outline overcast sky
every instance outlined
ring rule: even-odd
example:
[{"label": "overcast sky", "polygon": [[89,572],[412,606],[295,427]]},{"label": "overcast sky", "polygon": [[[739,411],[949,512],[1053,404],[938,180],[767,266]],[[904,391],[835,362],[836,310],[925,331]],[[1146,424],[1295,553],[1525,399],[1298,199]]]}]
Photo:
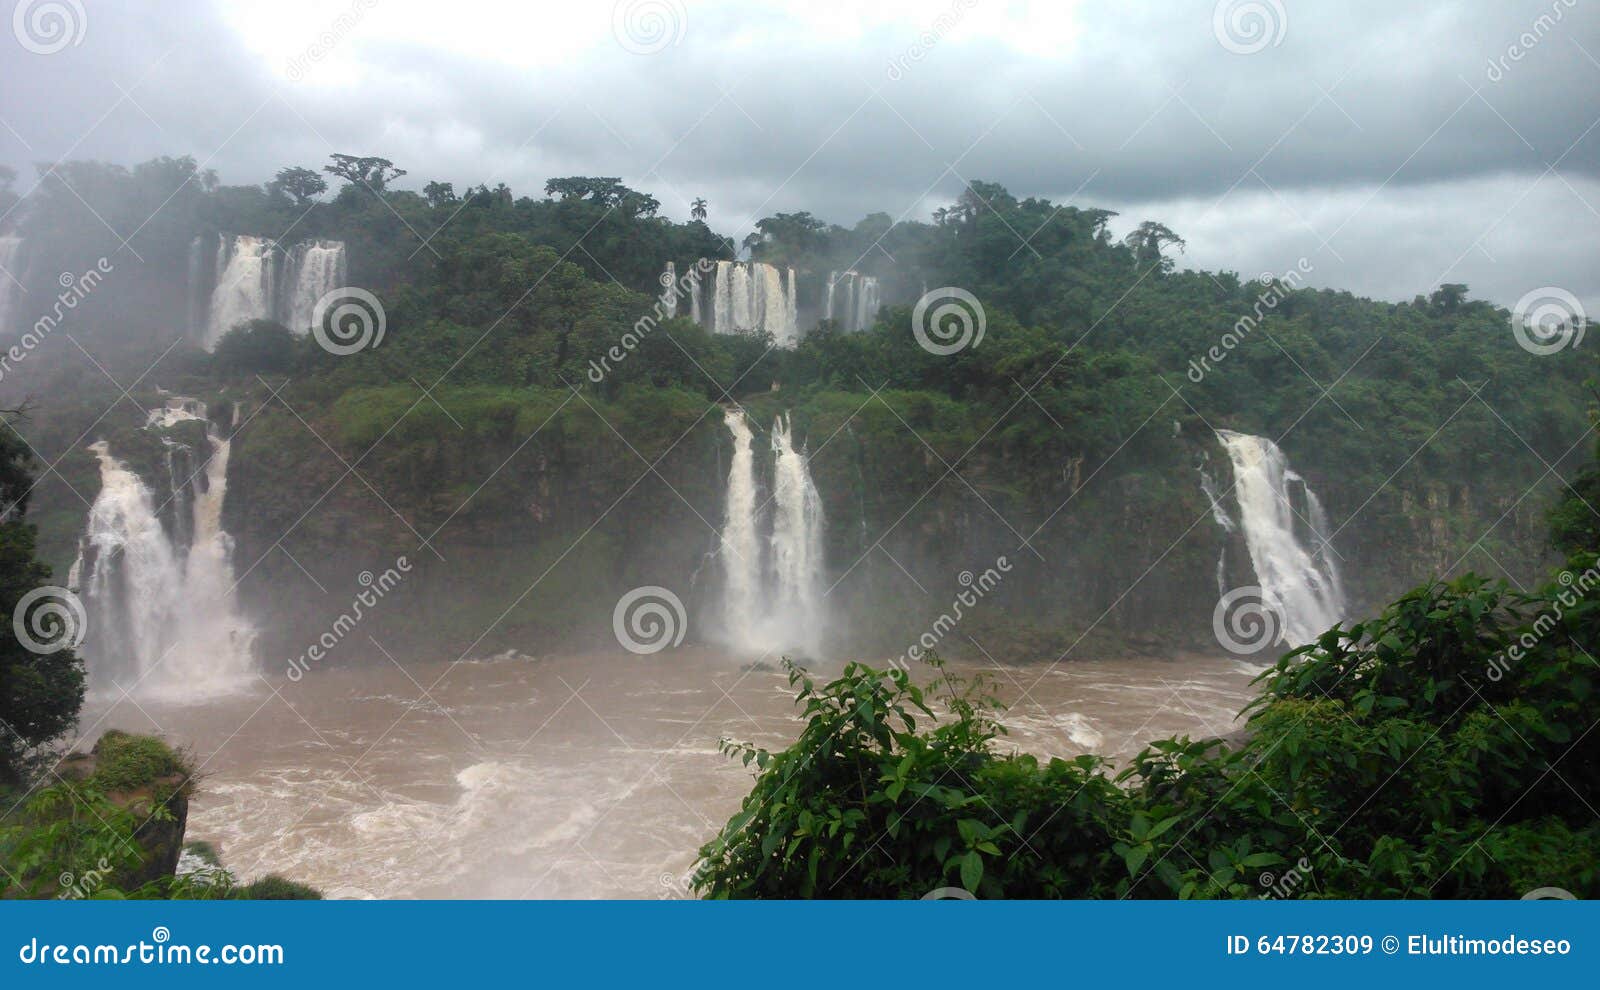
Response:
[{"label": "overcast sky", "polygon": [[1398,300],[1453,281],[1506,305],[1542,285],[1564,287],[1600,313],[1600,5],[1588,0],[1458,3],[1243,0],[1140,5],[978,0],[736,0],[578,0],[502,3],[479,0],[274,0],[268,3],[3,0],[13,17],[0,39],[0,155],[32,186],[33,162],[90,157],[130,164],[160,154],[192,154],[229,184],[261,182],[286,163],[320,166],[331,151],[386,155],[411,172],[400,184],[506,182],[519,194],[539,195],[549,175],[618,174],[683,219],[696,195],[710,201],[712,227],[741,238],[761,215],[801,209],[848,226],[870,211],[923,220],[973,178],[1001,182],[1014,193],[1124,211],[1120,226],[1159,218],[1190,240],[1183,263],[1244,273],[1283,272],[1305,257],[1315,283]]}]

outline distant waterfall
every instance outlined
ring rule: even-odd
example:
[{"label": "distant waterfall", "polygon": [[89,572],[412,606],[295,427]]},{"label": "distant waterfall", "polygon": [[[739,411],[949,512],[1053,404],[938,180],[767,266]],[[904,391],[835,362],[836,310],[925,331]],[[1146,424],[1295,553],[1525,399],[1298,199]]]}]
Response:
[{"label": "distant waterfall", "polygon": [[811,477],[806,454],[793,448],[789,418],[785,416],[775,422],[772,430],[775,518],[771,542],[775,577],[775,605],[778,612],[794,616],[802,622],[801,630],[812,627],[819,611],[822,591],[823,523],[821,499]]},{"label": "distant waterfall", "polygon": [[876,318],[880,306],[878,278],[851,270],[830,272],[827,285],[824,314],[825,318],[836,321],[841,332],[856,333],[870,327]]},{"label": "distant waterfall", "polygon": [[274,283],[277,267],[274,251],[276,243],[270,239],[248,236],[226,237],[219,237],[215,267],[216,283],[211,295],[204,347],[212,350],[220,338],[240,322],[273,318]]},{"label": "distant waterfall", "polygon": [[[1291,470],[1283,452],[1269,439],[1226,431],[1217,432],[1232,464],[1239,519],[1252,565],[1265,604],[1277,611],[1282,620],[1284,637],[1292,647],[1308,643],[1344,617],[1346,603],[1334,557],[1327,541],[1330,530],[1324,507],[1298,474]],[[1213,512],[1221,509],[1213,500]]]},{"label": "distant waterfall", "polygon": [[[798,341],[798,310],[795,269],[781,269],[767,263],[720,261],[713,266],[708,284],[694,278],[689,288],[690,316],[696,322],[718,334],[762,331],[770,333],[778,346],[793,347]],[[675,275],[675,267],[669,263],[662,281]],[[677,312],[674,299],[672,312]]]},{"label": "distant waterfall", "polygon": [[313,313],[317,301],[333,290],[344,285],[346,280],[346,251],[343,242],[316,240],[295,245],[288,254],[287,265],[293,277],[283,282],[288,295],[279,308],[285,314],[282,322],[294,333],[304,335],[311,330]]},{"label": "distant waterfall", "polygon": [[[209,350],[238,323],[257,319],[277,321],[302,336],[310,330],[315,303],[328,292],[344,284],[347,276],[346,248],[342,242],[322,240],[306,241],[285,249],[273,239],[246,235],[219,235],[214,258],[208,269],[199,240],[191,247],[190,274],[194,296],[205,299],[205,320],[194,319],[202,345]],[[211,285],[208,296],[201,296],[209,272]]]},{"label": "distant waterfall", "polygon": [[[186,471],[196,458],[172,459],[173,452],[194,453],[183,441],[164,435],[174,487],[159,505],[150,488],[101,441],[91,447],[100,461],[102,488],[90,511],[87,529],[69,582],[82,592],[90,621],[83,647],[92,691],[103,693],[128,693],[190,700],[234,690],[247,684],[253,667],[251,653],[255,632],[239,613],[234,597],[233,542],[221,525],[231,441],[218,435],[206,422],[204,405],[193,400],[175,399],[150,415],[149,428],[164,433],[189,420],[203,424],[206,447],[202,470]],[[183,524],[167,527],[161,522],[166,505],[177,505]]]},{"label": "distant waterfall", "polygon": [[21,252],[22,238],[13,236],[2,236],[0,240],[0,334],[9,333],[13,328],[13,321],[17,315],[24,292],[21,285],[23,277]]},{"label": "distant waterfall", "polygon": [[770,534],[763,540],[760,490],[752,430],[743,410],[732,406],[724,416],[734,440],[734,454],[728,477],[725,516],[719,551],[724,577],[724,634],[730,645],[742,650],[819,652],[826,624],[823,596],[823,514],[820,496],[811,477],[806,453],[794,447],[787,418],[778,419],[771,430],[772,470]]},{"label": "distant waterfall", "polygon": [[742,644],[758,641],[757,629],[765,607],[762,598],[762,550],[757,533],[758,491],[755,468],[752,430],[743,410],[735,405],[725,409],[725,421],[733,437],[734,449],[728,477],[725,504],[725,521],[720,541],[720,554],[725,578],[724,603],[725,626],[733,640]]}]

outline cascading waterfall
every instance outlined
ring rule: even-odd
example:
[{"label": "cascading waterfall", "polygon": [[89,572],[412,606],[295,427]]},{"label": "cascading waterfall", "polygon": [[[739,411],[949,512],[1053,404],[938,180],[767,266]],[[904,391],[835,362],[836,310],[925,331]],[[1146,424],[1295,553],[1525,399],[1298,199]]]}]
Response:
[{"label": "cascading waterfall", "polygon": [[21,281],[23,277],[21,250],[23,238],[14,236],[0,236],[0,335],[9,332],[23,296]]},{"label": "cascading waterfall", "polygon": [[1300,476],[1293,472],[1280,448],[1269,439],[1227,431],[1217,431],[1232,464],[1239,522],[1263,599],[1283,620],[1283,637],[1291,647],[1308,643],[1345,616],[1345,597],[1328,540],[1329,529],[1325,509]]},{"label": "cascading waterfall", "polygon": [[149,487],[101,441],[91,446],[100,461],[102,488],[90,511],[87,528],[70,582],[82,592],[88,614],[87,635],[82,646],[92,691],[103,694],[130,694],[192,701],[241,688],[250,682],[255,631],[240,614],[233,593],[232,540],[221,524],[231,443],[208,425],[203,404],[180,397],[150,415],[150,428],[165,431],[187,420],[204,423],[208,455],[203,470],[177,479],[168,501],[188,502],[189,525],[177,534],[161,523],[162,509]]},{"label": "cascading waterfall", "polygon": [[818,654],[825,622],[823,598],[823,514],[821,500],[810,474],[807,454],[794,447],[788,418],[778,418],[770,434],[773,459],[771,532],[762,539],[760,493],[752,429],[742,408],[730,407],[724,417],[734,441],[734,453],[728,477],[725,516],[719,551],[724,575],[724,636],[735,649],[764,651],[798,650],[810,655]]},{"label": "cascading waterfall", "polygon": [[841,332],[856,333],[868,328],[876,318],[880,306],[878,278],[854,271],[830,271],[825,300],[825,318],[836,321]]},{"label": "cascading waterfall", "polygon": [[294,333],[304,335],[311,330],[313,313],[316,303],[329,292],[344,285],[346,278],[346,251],[343,242],[317,240],[298,244],[289,252],[288,267],[293,274],[292,279],[285,281],[288,297],[280,309],[287,315],[282,322]]},{"label": "cascading waterfall", "polygon": [[204,344],[205,350],[212,350],[220,338],[240,322],[273,318],[274,282],[277,267],[274,255],[276,244],[272,239],[242,235],[234,237],[219,236],[215,267],[216,281],[211,297]]},{"label": "cascading waterfall", "polygon": [[[798,308],[795,271],[759,262],[720,261],[715,264],[708,284],[702,284],[698,278],[692,280],[688,293],[691,319],[718,334],[760,331],[771,333],[777,346],[792,347],[798,342]],[[670,262],[665,270],[670,277],[676,273]]]},{"label": "cascading waterfall", "polygon": [[[199,326],[202,345],[209,350],[238,323],[256,319],[275,320],[301,336],[309,332],[316,301],[345,282],[347,269],[346,247],[342,242],[325,240],[305,241],[286,250],[272,239],[247,235],[219,235],[213,265],[214,283],[205,302],[205,319],[193,321]],[[199,240],[191,247],[190,277],[195,287],[203,285],[207,270]]]},{"label": "cascading waterfall", "polygon": [[820,496],[811,477],[806,453],[794,449],[788,416],[784,416],[775,421],[772,431],[775,517],[771,542],[775,579],[775,608],[781,614],[792,617],[799,624],[796,628],[810,636],[815,630],[821,601],[823,516]]},{"label": "cascading waterfall", "polygon": [[744,647],[759,641],[758,627],[765,607],[762,598],[762,551],[757,532],[758,493],[753,446],[753,432],[743,410],[735,405],[725,409],[725,422],[733,436],[734,449],[728,477],[725,504],[725,521],[720,540],[720,558],[723,563],[725,582],[723,605],[725,628],[731,640]]}]

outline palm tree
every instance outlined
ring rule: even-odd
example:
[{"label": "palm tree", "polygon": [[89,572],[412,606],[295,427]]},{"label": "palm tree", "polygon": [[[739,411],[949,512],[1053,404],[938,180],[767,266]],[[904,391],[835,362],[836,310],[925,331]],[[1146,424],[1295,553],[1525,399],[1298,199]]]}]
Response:
[{"label": "palm tree", "polygon": [[704,221],[707,216],[707,201],[703,198],[697,198],[692,201],[691,212],[692,219]]}]

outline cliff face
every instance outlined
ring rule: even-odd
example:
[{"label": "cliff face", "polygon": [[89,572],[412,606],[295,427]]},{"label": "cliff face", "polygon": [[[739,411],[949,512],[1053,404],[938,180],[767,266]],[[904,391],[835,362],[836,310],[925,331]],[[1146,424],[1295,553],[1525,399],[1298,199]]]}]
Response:
[{"label": "cliff face", "polygon": [[[715,550],[731,443],[716,406],[678,392],[614,405],[559,394],[501,396],[434,412],[415,392],[397,396],[366,429],[344,400],[307,419],[272,405],[251,413],[235,445],[226,515],[246,610],[257,617],[268,676],[321,647],[307,663],[478,656],[513,648],[533,653],[611,644],[613,607],[624,592],[644,584],[670,588],[688,607],[691,639],[707,634],[719,600]],[[833,406],[823,396],[794,403],[796,437],[806,437],[827,523],[829,638],[842,651],[877,658],[897,656],[951,608],[970,577],[1007,560],[1003,578],[940,644],[941,650],[1018,661],[1216,646],[1210,628],[1221,580],[1229,589],[1253,582],[1242,540],[1219,527],[1200,485],[1199,466],[1226,473],[1227,460],[1207,430],[1153,431],[1109,461],[977,435],[928,412]],[[1327,506],[1354,619],[1421,581],[1471,568],[1526,580],[1547,563],[1542,515],[1553,488],[1527,495],[1510,482],[1405,477],[1377,492],[1341,482],[1338,468],[1303,458],[1295,462]],[[783,404],[775,397],[749,403],[752,418],[763,430]]]}]

